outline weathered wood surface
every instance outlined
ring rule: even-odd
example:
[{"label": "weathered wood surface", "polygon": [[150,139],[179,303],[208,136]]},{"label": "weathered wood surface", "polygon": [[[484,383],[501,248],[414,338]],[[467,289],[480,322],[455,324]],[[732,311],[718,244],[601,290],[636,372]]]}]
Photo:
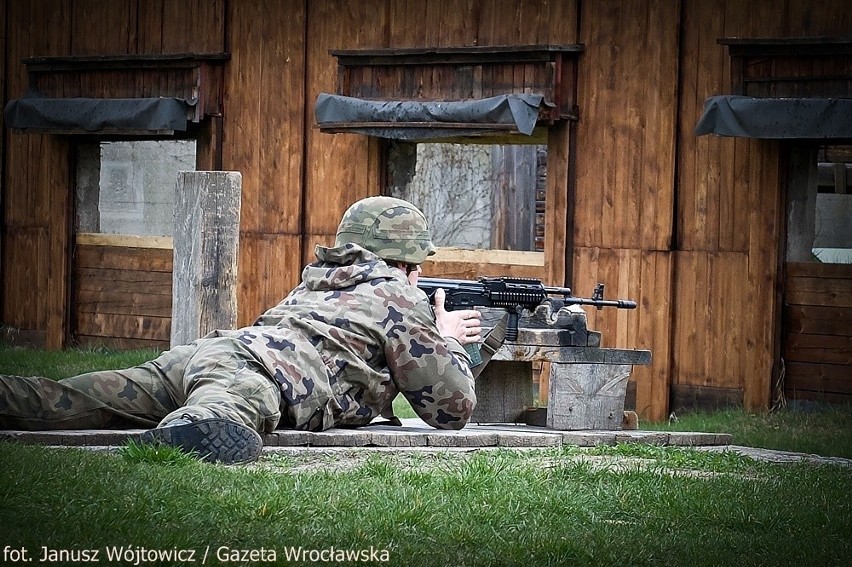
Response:
[{"label": "weathered wood surface", "polygon": [[113,348],[164,348],[169,346],[172,306],[172,260],[171,239],[168,239],[168,247],[145,247],[141,245],[147,239],[138,239],[135,246],[128,246],[131,242],[125,236],[77,234],[77,246],[73,270],[75,281],[73,300],[72,339],[78,345],[107,346]]},{"label": "weathered wood surface", "polygon": [[582,347],[557,347],[542,345],[523,345],[508,343],[502,346],[494,356],[492,361],[548,361],[553,363],[574,364],[599,364],[603,365],[614,364],[646,365],[650,364],[652,359],[651,352],[646,350]]},{"label": "weathered wood surface", "polygon": [[171,346],[187,344],[213,330],[235,328],[237,324],[237,266],[239,251],[241,176],[238,172],[192,172],[178,173],[175,201],[173,292],[171,331]]},{"label": "weathered wood surface", "polygon": [[534,402],[532,378],[532,365],[528,362],[523,362],[507,359],[506,361],[492,360],[477,378],[475,385],[475,390],[477,402],[471,421],[477,423],[519,423],[524,421],[524,413],[527,407],[532,407]]},{"label": "weathered wood surface", "polygon": [[626,388],[632,365],[614,364],[551,364],[547,420],[547,428],[562,430],[582,430],[593,429],[616,430],[622,428]]}]

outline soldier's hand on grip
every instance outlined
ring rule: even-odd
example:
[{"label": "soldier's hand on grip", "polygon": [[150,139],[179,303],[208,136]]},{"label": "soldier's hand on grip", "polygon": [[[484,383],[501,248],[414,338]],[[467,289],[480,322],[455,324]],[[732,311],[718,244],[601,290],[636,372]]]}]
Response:
[{"label": "soldier's hand on grip", "polygon": [[447,311],[444,306],[446,297],[444,289],[438,289],[434,295],[434,309],[437,327],[442,336],[455,338],[463,345],[475,343],[481,341],[481,313],[476,310],[469,310]]}]

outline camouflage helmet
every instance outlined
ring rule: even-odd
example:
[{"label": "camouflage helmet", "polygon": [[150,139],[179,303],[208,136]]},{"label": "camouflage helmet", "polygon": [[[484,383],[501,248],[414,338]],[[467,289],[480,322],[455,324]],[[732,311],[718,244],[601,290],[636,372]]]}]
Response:
[{"label": "camouflage helmet", "polygon": [[430,255],[434,254],[436,249],[432,241],[425,216],[419,209],[407,201],[385,196],[366,198],[356,202],[345,212],[337,230],[335,246],[341,246],[348,243],[354,243],[374,253],[382,259],[398,261],[413,264],[420,264]]}]

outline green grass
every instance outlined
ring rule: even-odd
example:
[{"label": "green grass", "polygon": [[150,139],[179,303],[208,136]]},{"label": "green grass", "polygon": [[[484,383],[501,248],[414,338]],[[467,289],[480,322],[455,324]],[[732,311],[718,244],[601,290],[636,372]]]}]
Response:
[{"label": "green grass", "polygon": [[740,409],[722,410],[714,412],[697,412],[680,415],[675,422],[658,424],[641,422],[641,428],[668,431],[724,432],[733,434],[733,444],[815,454],[826,456],[834,456],[852,458],[852,406],[826,406],[816,410],[808,411],[793,409],[785,409],[770,413],[750,413]]},{"label": "green grass", "polygon": [[128,368],[159,356],[159,351],[147,350],[117,351],[101,348],[70,349],[58,351],[16,347],[0,342],[0,374],[27,376],[41,376],[53,379],[59,379],[96,370]]},{"label": "green grass", "polygon": [[[166,561],[157,564],[200,564],[206,552],[209,564],[222,564],[216,550],[229,549],[229,564],[259,565],[273,556],[280,565],[314,565],[336,552],[371,552],[391,565],[777,565],[845,564],[852,551],[852,466],[762,463],[734,454],[645,445],[622,445],[583,449],[568,447],[517,451],[503,450],[428,453],[413,451],[370,453],[357,449],[268,453],[256,465],[231,467],[203,463],[169,448],[129,444],[116,454],[0,443],[0,554],[26,549],[33,565],[41,563],[42,545],[66,554],[97,549],[101,563],[121,548],[127,555],[109,564],[132,565],[150,551],[193,550],[195,563]],[[775,446],[839,438],[838,430],[849,430],[849,415],[782,413],[762,416],[736,412],[682,416],[677,423],[659,428],[734,432],[736,443]],[[52,379],[100,368],[129,367],[156,354],[89,351],[55,353],[0,347],[0,373],[49,375]],[[285,554],[296,548],[309,555],[301,561],[290,561]],[[236,550],[256,550],[244,562]],[[0,556],[0,564],[11,564],[10,557]],[[400,399],[399,412],[410,411]]]},{"label": "green grass", "polygon": [[[189,460],[178,464],[118,455],[0,444],[0,525],[4,526],[0,544],[29,550],[31,557],[41,553],[41,545],[57,549],[107,549],[115,546],[196,550],[198,563],[206,548],[256,549],[275,550],[279,564],[316,564],[285,561],[284,553],[291,547],[320,550],[386,550],[391,565],[841,565],[852,551],[852,497],[849,492],[852,470],[841,466],[771,465],[730,454],[709,454],[687,449],[622,446],[583,450],[568,448],[514,452],[505,450],[406,456],[401,453],[367,457],[343,472],[335,468],[352,455],[266,457],[255,467],[225,467]],[[307,460],[319,461],[312,470],[298,469]]]}]

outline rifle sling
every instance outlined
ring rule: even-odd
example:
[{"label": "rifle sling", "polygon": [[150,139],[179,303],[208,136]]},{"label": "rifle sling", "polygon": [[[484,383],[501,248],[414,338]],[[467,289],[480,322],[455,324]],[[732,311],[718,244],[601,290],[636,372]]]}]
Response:
[{"label": "rifle sling", "polygon": [[508,314],[505,314],[491,330],[486,336],[480,347],[480,353],[481,363],[471,369],[474,378],[478,377],[487,364],[504,343],[506,334]]}]

